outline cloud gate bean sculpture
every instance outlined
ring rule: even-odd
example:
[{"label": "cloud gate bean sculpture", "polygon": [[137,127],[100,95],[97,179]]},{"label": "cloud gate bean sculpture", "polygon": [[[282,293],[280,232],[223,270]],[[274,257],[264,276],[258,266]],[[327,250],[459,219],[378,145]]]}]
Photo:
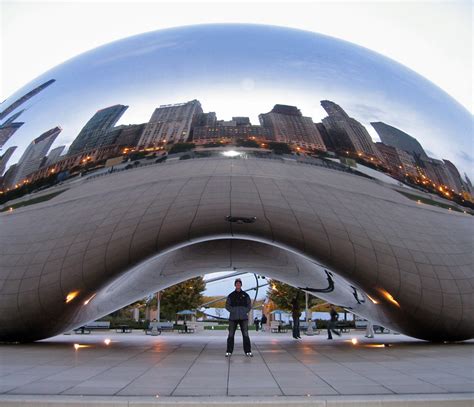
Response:
[{"label": "cloud gate bean sculpture", "polygon": [[64,63],[31,82],[0,105],[0,341],[32,341],[56,335],[103,316],[149,294],[189,278],[211,272],[235,270],[262,274],[288,283],[382,325],[414,337],[435,341],[465,340],[474,337],[474,280],[472,246],[473,214],[470,147],[472,116],[440,89],[398,63],[350,43],[303,31],[256,25],[202,25],[151,32],[105,45]]}]

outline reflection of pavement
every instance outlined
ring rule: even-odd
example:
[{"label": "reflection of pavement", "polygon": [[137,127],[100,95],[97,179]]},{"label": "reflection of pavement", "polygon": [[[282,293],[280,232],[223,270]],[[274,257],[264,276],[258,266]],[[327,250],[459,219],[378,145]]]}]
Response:
[{"label": "reflection of pavement", "polygon": [[[96,332],[89,335],[59,336],[33,344],[0,346],[0,404],[14,395],[155,396],[307,396],[323,396],[328,399],[341,395],[379,395],[405,395],[424,394],[423,399],[434,393],[443,395],[437,399],[469,398],[474,390],[474,380],[472,362],[474,341],[447,345],[426,343],[400,335],[377,335],[375,339],[366,339],[361,332],[346,334],[340,339],[328,342],[323,331],[319,336],[305,337],[300,341],[293,341],[288,334],[251,333],[254,358],[244,358],[239,331],[236,336],[236,350],[230,362],[224,357],[226,331],[202,332],[186,336],[165,332],[159,337],[146,336],[141,330],[128,335],[113,333]],[[357,337],[360,343],[355,346],[350,343],[352,337]],[[112,340],[108,347],[103,341],[107,338]],[[85,345],[76,350],[74,344]],[[383,348],[382,343],[392,345]]]}]

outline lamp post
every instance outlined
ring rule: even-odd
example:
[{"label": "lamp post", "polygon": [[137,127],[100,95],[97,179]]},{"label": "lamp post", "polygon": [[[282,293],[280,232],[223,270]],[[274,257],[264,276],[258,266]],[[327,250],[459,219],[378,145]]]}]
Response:
[{"label": "lamp post", "polygon": [[160,322],[160,313],[161,291],[159,291],[156,293],[157,299],[157,321]]},{"label": "lamp post", "polygon": [[307,324],[307,326],[306,335],[311,336],[314,334],[312,326],[312,322],[311,317],[309,313],[309,296],[307,292],[305,292],[305,300],[306,306],[305,313]]}]

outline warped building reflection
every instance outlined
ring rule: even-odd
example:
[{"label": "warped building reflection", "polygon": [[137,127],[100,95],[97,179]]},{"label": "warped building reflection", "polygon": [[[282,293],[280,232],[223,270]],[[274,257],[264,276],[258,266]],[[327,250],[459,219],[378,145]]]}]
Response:
[{"label": "warped building reflection", "polygon": [[[252,25],[211,25],[164,30],[133,37],[88,52],[46,73],[6,100],[0,107],[0,186],[0,341],[30,341],[52,336],[98,318],[172,284],[209,272],[234,270],[253,272],[281,280],[394,330],[428,340],[462,340],[474,337],[472,228],[473,224],[472,184],[461,172],[470,171],[469,140],[472,117],[440,90],[411,71],[379,55],[347,43],[303,31]],[[383,142],[373,142],[371,123]]]}]

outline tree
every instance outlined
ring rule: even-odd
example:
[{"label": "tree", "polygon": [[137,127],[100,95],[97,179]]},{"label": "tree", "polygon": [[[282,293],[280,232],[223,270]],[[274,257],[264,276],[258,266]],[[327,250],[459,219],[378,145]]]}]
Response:
[{"label": "tree", "polygon": [[289,145],[285,143],[275,142],[271,142],[267,144],[269,148],[270,149],[276,154],[291,154],[291,149]]},{"label": "tree", "polygon": [[168,320],[173,320],[177,321],[176,313],[180,311],[189,309],[191,310],[199,307],[202,303],[203,297],[202,293],[204,292],[206,286],[202,277],[196,277],[170,287],[162,291],[161,298],[161,314]]},{"label": "tree", "polygon": [[[289,311],[292,313],[293,323],[293,338],[300,338],[299,325],[299,319],[301,315],[301,311],[305,308],[305,295],[304,291],[281,282],[274,280],[270,280],[269,288],[267,292],[268,297],[275,303],[277,307],[283,310]],[[315,297],[310,297],[309,302],[309,306],[316,302],[312,299]]]},{"label": "tree", "polygon": [[250,139],[238,139],[236,143],[237,146],[246,147],[256,148],[260,148],[260,144],[254,140]]},{"label": "tree", "polygon": [[191,150],[195,148],[195,144],[193,143],[177,143],[172,146],[169,151],[169,154],[172,154],[179,153]]}]

